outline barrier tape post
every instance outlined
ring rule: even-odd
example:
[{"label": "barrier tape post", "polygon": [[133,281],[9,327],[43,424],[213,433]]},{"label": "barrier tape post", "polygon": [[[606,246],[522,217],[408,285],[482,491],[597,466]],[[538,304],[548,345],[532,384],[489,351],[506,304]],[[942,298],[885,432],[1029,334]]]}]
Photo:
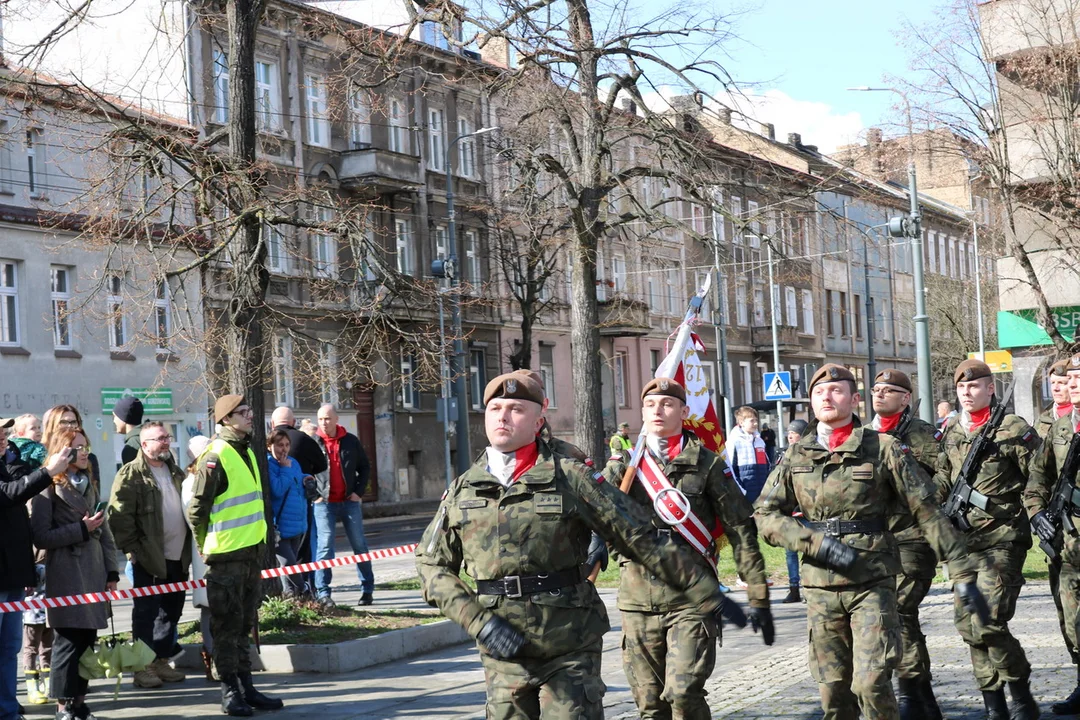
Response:
[{"label": "barrier tape post", "polygon": [[[205,579],[187,581],[98,593],[91,593],[59,597],[7,602],[0,602],[0,613],[22,612],[27,610],[66,607],[165,594],[196,589],[207,586]],[[265,579],[376,560],[385,559],[412,553],[418,546],[418,542],[397,547],[370,551],[366,553],[272,569],[266,569],[261,572],[261,577]]]}]

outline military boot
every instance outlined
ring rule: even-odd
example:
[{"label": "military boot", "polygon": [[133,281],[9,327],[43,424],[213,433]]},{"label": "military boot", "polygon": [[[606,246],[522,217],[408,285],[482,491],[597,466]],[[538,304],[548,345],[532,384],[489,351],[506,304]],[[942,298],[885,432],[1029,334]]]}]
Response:
[{"label": "military boot", "polygon": [[254,712],[251,706],[245,701],[239,678],[235,675],[231,675],[222,678],[221,686],[222,690],[222,712],[227,715],[237,717],[251,717]]},{"label": "military boot", "polygon": [[1009,720],[1036,720],[1041,716],[1040,708],[1031,694],[1028,677],[1008,684],[1013,701],[1009,706]]},{"label": "military boot", "polygon": [[1054,703],[1051,707],[1052,713],[1056,715],[1071,715],[1080,713],[1080,666],[1077,667],[1077,686],[1069,696],[1063,701],[1058,703]]},{"label": "military boot", "polygon": [[899,677],[898,682],[897,701],[900,720],[923,720],[924,716],[922,710],[916,682],[914,679]]},{"label": "military boot", "polygon": [[1008,707],[1004,687],[994,691],[982,691],[986,712],[986,716],[985,720],[1010,720]]},{"label": "military boot", "polygon": [[245,701],[253,708],[261,710],[276,710],[284,707],[283,701],[277,698],[272,698],[261,693],[254,688],[251,672],[238,672],[238,677],[242,687]]},{"label": "military boot", "polygon": [[943,720],[943,716],[933,691],[930,678],[920,678],[918,681],[918,693],[921,700],[924,720]]}]

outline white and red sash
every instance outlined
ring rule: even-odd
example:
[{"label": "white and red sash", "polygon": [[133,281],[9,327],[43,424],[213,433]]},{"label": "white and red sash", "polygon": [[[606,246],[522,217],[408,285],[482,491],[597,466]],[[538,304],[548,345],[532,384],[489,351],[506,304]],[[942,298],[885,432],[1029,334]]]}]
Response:
[{"label": "white and red sash", "polygon": [[686,497],[673,486],[667,478],[651,453],[644,452],[636,474],[649,495],[656,513],[672,527],[693,547],[706,558],[715,571],[716,567],[712,552],[713,535],[692,510]]}]

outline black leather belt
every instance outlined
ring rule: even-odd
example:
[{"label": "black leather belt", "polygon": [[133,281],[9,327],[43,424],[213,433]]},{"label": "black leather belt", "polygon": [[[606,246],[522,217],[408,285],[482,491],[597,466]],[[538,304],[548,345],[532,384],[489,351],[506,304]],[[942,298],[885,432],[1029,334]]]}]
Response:
[{"label": "black leather belt", "polygon": [[816,522],[807,522],[806,525],[812,529],[819,530],[831,537],[840,537],[846,535],[880,533],[886,529],[885,524],[881,519],[846,521],[834,517],[824,521]]},{"label": "black leather belt", "polygon": [[576,567],[571,569],[542,574],[509,576],[501,579],[493,580],[476,580],[478,594],[487,595],[504,595],[511,598],[519,598],[525,595],[554,590],[578,584],[584,577],[581,567]]}]

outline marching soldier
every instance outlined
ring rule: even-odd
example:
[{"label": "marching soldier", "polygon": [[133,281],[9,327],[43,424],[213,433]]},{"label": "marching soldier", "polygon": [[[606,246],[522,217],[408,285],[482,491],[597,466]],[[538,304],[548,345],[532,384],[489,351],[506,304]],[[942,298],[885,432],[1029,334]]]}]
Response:
[{"label": "marching soldier", "polygon": [[[972,581],[975,574],[967,562],[963,541],[934,501],[934,489],[927,474],[915,463],[909,448],[893,438],[859,425],[853,413],[860,400],[851,371],[841,366],[827,363],[815,373],[808,386],[815,418],[800,441],[789,447],[773,472],[755,506],[755,517],[763,538],[771,544],[804,553],[802,580],[808,611],[811,674],[818,683],[825,720],[854,720],[861,710],[864,718],[898,719],[898,706],[891,684],[891,673],[897,662],[901,638],[897,608],[895,576],[902,571],[896,541],[886,524],[900,503],[908,508],[939,555],[950,563],[957,600],[981,616],[989,615],[982,597]],[[806,518],[802,523],[790,515],[799,506]]]},{"label": "marching soldier", "polygon": [[[897,577],[897,600],[902,639],[902,650],[897,669],[899,691],[897,699],[902,720],[941,720],[942,715],[932,689],[930,661],[919,619],[919,607],[929,590],[936,572],[937,558],[911,513],[900,505],[899,512],[889,518],[888,525],[900,548],[901,572]],[[876,375],[872,391],[872,402],[875,413],[873,428],[879,432],[891,435],[909,448],[916,461],[930,477],[934,476],[939,450],[939,434],[934,427],[914,415],[911,409],[912,385],[909,376],[895,369],[884,369]]]},{"label": "marching soldier", "polygon": [[[1080,424],[1080,353],[1065,361],[1067,388],[1072,412],[1054,421],[1030,467],[1030,479],[1024,494],[1024,503],[1035,534],[1048,540],[1056,534],[1057,529],[1045,512],[1048,506],[1066,459],[1072,439]],[[1067,528],[1061,534],[1064,541],[1056,559],[1048,561],[1051,590],[1056,604],[1063,637],[1074,664],[1080,664],[1077,654],[1078,633],[1080,633],[1080,538]],[[1078,668],[1077,688],[1062,702],[1053,704],[1051,709],[1054,714],[1069,715],[1080,713],[1080,668]],[[1077,506],[1069,502],[1069,510],[1075,511]],[[1075,476],[1070,479],[1074,488],[1077,480]]]},{"label": "marching soldier", "polygon": [[249,650],[250,638],[260,600],[260,577],[268,528],[266,499],[268,492],[259,473],[256,456],[248,444],[252,426],[252,412],[241,395],[224,395],[215,402],[214,416],[222,429],[198,461],[192,499],[187,511],[200,552],[207,566],[205,577],[213,643],[213,660],[222,684],[222,711],[229,716],[253,716],[253,709],[267,710],[280,709],[284,704],[280,699],[268,697],[254,688]]},{"label": "marching soldier", "polygon": [[[713,541],[711,530],[719,519],[731,544],[740,574],[747,581],[750,609],[747,614],[756,629],[761,628],[765,644],[772,645],[774,633],[765,574],[750,506],[722,457],[706,449],[695,435],[682,430],[688,412],[685,389],[671,378],[655,378],[646,385],[641,394],[647,451],[655,463],[647,466],[652,488],[635,481],[629,495],[653,513],[655,494],[666,487],[678,489],[689,502],[689,518],[681,525],[671,526],[655,513],[652,520],[656,533],[668,535],[696,550],[695,559],[701,574],[713,573]],[[660,581],[651,568],[622,557],[618,606],[623,615],[623,664],[638,710],[643,718],[707,719],[712,716],[705,699],[705,683],[714,670],[719,629],[709,613],[704,613],[683,592]],[[617,487],[627,467],[612,460],[603,473]]]},{"label": "marching soldier", "polygon": [[1069,357],[1053,363],[1047,370],[1053,404],[1040,415],[1035,425],[1035,429],[1041,438],[1046,438],[1052,425],[1060,418],[1072,413],[1073,406],[1071,402],[1068,387],[1068,378],[1066,374],[1066,366],[1069,361]]},{"label": "marching soldier", "polygon": [[[963,532],[968,552],[978,572],[977,585],[990,604],[991,621],[979,624],[963,606],[956,605],[955,625],[969,648],[975,677],[983,696],[989,720],[1027,720],[1039,717],[1039,709],[1030,692],[1029,679],[1031,667],[1018,640],[1011,633],[1008,626],[1024,579],[1022,570],[1027,551],[1031,546],[1030,526],[1022,502],[1029,464],[1041,442],[1033,428],[1020,416],[1008,414],[994,434],[988,451],[970,482],[972,491],[969,502],[964,503],[963,515],[970,528]],[[953,377],[962,412],[945,423],[935,483],[942,502],[950,495],[973,442],[991,417],[994,386],[991,369],[983,362],[972,359],[959,364]],[[1004,687],[1007,682],[1013,699],[1011,706],[1007,706]]]},{"label": "marching soldier", "polygon": [[[689,603],[702,612],[723,612],[737,621],[741,610],[719,593],[715,575],[702,573],[691,551],[665,535],[657,535],[640,509],[583,464],[555,453],[537,437],[542,421],[543,391],[531,378],[512,373],[493,378],[484,391],[486,432],[490,445],[475,465],[452,484],[417,548],[417,564],[425,599],[462,626],[476,639],[487,681],[487,718],[540,718],[542,688],[546,688],[544,717],[602,719],[605,687],[600,677],[602,637],[609,627],[604,604],[582,569],[593,528],[621,552],[645,564],[671,584],[685,591]],[[477,581],[475,593],[458,575],[462,569]]]}]

